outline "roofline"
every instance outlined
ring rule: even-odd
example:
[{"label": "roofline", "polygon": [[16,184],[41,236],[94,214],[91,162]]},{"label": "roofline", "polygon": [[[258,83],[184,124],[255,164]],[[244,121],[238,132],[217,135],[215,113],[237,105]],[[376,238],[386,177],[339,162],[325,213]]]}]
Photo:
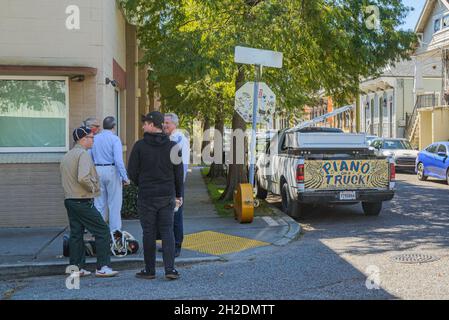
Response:
[{"label": "roofline", "polygon": [[[431,0],[426,0],[426,2],[422,10],[419,18],[415,27],[414,32],[416,33],[420,33],[418,29],[424,23],[423,19],[424,13],[428,8],[428,7],[430,4]],[[449,4],[447,1],[441,0],[435,0],[441,2],[449,11]],[[423,26],[423,32],[425,27],[426,26]]]}]

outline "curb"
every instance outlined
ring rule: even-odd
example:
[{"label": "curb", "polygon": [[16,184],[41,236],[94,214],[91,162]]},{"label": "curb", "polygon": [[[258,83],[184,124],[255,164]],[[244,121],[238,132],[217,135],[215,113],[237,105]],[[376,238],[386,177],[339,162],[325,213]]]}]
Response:
[{"label": "curb", "polygon": [[[69,266],[68,262],[62,261],[58,261],[54,262],[42,262],[0,265],[0,280],[7,280],[25,278],[46,276],[65,275],[65,269]],[[123,259],[111,260],[112,269],[122,271],[132,269],[141,269],[144,263],[144,258],[125,258]],[[176,266],[184,266],[203,263],[216,262],[224,262],[227,260],[222,257],[214,257],[184,258],[176,259]],[[86,262],[86,269],[93,270],[96,268],[96,259],[89,258]],[[156,259],[156,267],[163,267],[162,259]]]},{"label": "curb", "polygon": [[270,209],[272,209],[275,215],[279,217],[286,222],[289,228],[286,234],[284,234],[282,238],[272,243],[272,245],[279,246],[284,246],[295,240],[299,238],[301,231],[301,227],[300,223],[299,223],[289,216],[280,210],[274,207],[270,206]]}]

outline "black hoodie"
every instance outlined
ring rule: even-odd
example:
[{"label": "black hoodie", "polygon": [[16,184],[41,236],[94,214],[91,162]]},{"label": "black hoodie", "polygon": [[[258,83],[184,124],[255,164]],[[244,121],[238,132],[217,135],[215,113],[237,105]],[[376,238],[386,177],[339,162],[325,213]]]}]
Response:
[{"label": "black hoodie", "polygon": [[[179,149],[176,143],[171,141],[167,135],[162,133],[145,133],[143,139],[136,142],[131,153],[128,166],[128,171],[131,181],[138,186],[139,190],[138,194],[140,198],[162,197],[181,197],[183,185],[183,165],[181,159],[179,164],[173,164],[170,157],[171,152],[173,147]],[[181,151],[177,151],[180,157]]]}]

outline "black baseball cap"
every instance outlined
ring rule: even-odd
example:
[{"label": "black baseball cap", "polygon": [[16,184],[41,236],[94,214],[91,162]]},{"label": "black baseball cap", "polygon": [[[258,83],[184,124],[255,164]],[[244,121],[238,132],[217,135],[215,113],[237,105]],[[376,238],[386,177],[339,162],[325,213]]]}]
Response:
[{"label": "black baseball cap", "polygon": [[161,127],[163,125],[164,121],[164,115],[161,113],[157,111],[152,111],[146,115],[142,115],[142,122],[146,122],[145,121],[153,123],[153,125],[157,127]]}]

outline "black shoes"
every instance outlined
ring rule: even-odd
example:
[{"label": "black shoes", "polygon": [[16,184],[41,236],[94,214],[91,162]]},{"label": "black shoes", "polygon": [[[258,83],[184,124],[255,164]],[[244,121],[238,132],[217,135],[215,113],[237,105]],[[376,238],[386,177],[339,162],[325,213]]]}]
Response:
[{"label": "black shoes", "polygon": [[136,272],[136,277],[139,278],[150,280],[155,279],[156,277],[155,273],[153,273],[149,272],[144,269],[137,273]]},{"label": "black shoes", "polygon": [[179,279],[180,275],[176,269],[171,270],[173,271],[167,272],[166,271],[165,277],[170,280],[174,280]]}]

